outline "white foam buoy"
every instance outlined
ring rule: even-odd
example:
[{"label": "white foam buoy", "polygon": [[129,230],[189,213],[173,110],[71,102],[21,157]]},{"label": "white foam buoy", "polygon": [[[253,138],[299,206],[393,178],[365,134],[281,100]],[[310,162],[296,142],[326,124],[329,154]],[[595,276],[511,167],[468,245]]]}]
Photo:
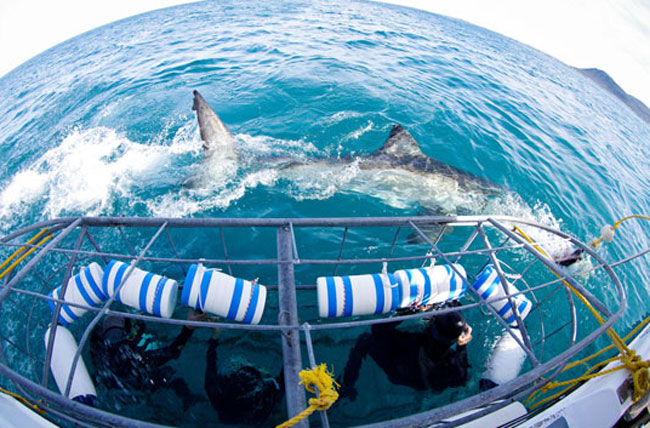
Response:
[{"label": "white foam buoy", "polygon": [[[317,282],[317,290],[319,309],[319,316],[324,317],[334,317],[388,313],[399,308],[404,308],[416,304],[424,304],[439,303],[460,298],[465,292],[466,286],[459,275],[447,265],[442,265],[418,269],[400,270],[392,274],[388,273],[329,277],[318,277]],[[453,265],[464,276],[466,271],[459,265]]]},{"label": "white foam buoy", "polygon": [[521,319],[524,320],[532,308],[532,304],[529,299],[522,294],[512,295],[520,292],[517,288],[509,283],[507,283],[503,286],[496,270],[493,265],[487,265],[481,272],[472,286],[504,319],[507,322],[512,325],[516,324],[516,317],[510,302],[506,296],[506,289]]},{"label": "white foam buoy", "polygon": [[[498,340],[494,349],[490,356],[486,365],[486,370],[482,376],[482,379],[487,379],[498,386],[516,378],[519,374],[526,358],[526,353],[512,335],[506,331]],[[512,328],[512,332],[523,343],[521,332],[516,328]]]},{"label": "white foam buoy", "polygon": [[613,240],[615,231],[613,227],[609,225],[606,225],[601,228],[601,239],[605,242],[609,243]]},{"label": "white foam buoy", "polygon": [[[77,351],[77,343],[71,332],[65,327],[58,324],[53,344],[50,368],[59,391],[64,394],[74,357]],[[68,397],[73,399],[90,395],[96,398],[96,389],[89,375],[82,357],[80,357],[76,365]],[[44,338],[46,348],[49,341],[51,327],[46,330]]]},{"label": "white foam buoy", "polygon": [[[63,299],[66,302],[95,307],[106,300],[107,296],[103,292],[100,287],[104,272],[98,264],[94,262],[80,270],[77,274],[71,277],[68,282],[65,295]],[[69,325],[88,311],[79,307],[62,304],[60,313],[58,318],[58,322],[65,326]],[[50,296],[59,299],[61,291],[61,285],[50,292]],[[56,304],[52,301],[48,301],[51,310],[54,312]]]},{"label": "white foam buoy", "polygon": [[231,276],[214,269],[207,269],[200,263],[191,265],[184,283],[181,297],[181,301],[184,305],[232,320],[252,324],[258,324],[262,318],[266,301],[267,291],[265,286],[249,281]]},{"label": "white foam buoy", "polygon": [[[171,318],[176,305],[178,294],[178,283],[174,280],[136,268],[134,268],[116,297],[117,301],[146,313],[166,318]],[[131,266],[121,261],[112,260],[107,266],[103,276],[102,289],[107,296],[113,296],[125,277]]]}]

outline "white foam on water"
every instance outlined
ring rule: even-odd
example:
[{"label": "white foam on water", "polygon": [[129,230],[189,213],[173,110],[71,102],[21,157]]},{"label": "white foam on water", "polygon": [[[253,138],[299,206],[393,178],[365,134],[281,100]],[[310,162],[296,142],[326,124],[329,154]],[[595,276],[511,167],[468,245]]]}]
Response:
[{"label": "white foam on water", "polygon": [[261,185],[266,186],[271,186],[276,182],[277,172],[271,168],[246,174],[241,178],[234,177],[230,180],[225,180],[219,183],[216,181],[200,182],[199,187],[193,188],[185,188],[178,192],[169,193],[146,201],[147,208],[154,216],[163,217],[186,217],[198,213],[218,209],[226,209],[234,202],[243,197],[247,191]]},{"label": "white foam on water", "polygon": [[[540,224],[556,230],[562,230],[562,221],[555,218],[547,204],[538,202],[532,207],[526,204],[519,195],[512,193],[508,193],[499,198],[492,201],[486,209],[486,214],[501,215],[515,217]],[[556,258],[568,255],[573,252],[576,248],[571,242],[559,236],[541,229],[518,224],[518,227],[533,241],[540,246],[543,252],[551,258]],[[590,257],[584,257],[580,260],[566,268],[570,272],[575,272],[588,271],[592,265]]]},{"label": "white foam on water", "polygon": [[0,217],[5,218],[17,215],[30,209],[33,205],[43,203],[42,216],[47,218],[59,216],[65,213],[81,213],[85,215],[94,215],[105,214],[112,200],[117,196],[128,198],[134,185],[142,182],[155,180],[161,174],[165,173],[161,166],[169,165],[174,155],[196,151],[200,144],[191,144],[183,139],[175,139],[171,146],[162,146],[136,143],[108,128],[99,127],[86,130],[74,129],[63,140],[60,145],[48,151],[30,165],[12,177],[0,192]]},{"label": "white foam on water", "polygon": [[28,169],[20,172],[15,175],[4,189],[0,192],[0,216],[3,218],[9,217],[20,205],[33,201],[41,197],[45,191],[47,184],[47,178],[45,174],[42,174],[35,170]]},{"label": "white foam on water", "polygon": [[319,124],[328,125],[335,125],[341,122],[349,119],[353,119],[363,117],[365,113],[354,111],[341,111],[337,112],[318,121]]},{"label": "white foam on water", "polygon": [[267,136],[254,136],[247,134],[239,134],[235,136],[238,149],[240,154],[250,155],[251,157],[241,159],[240,163],[247,164],[251,167],[256,167],[252,162],[274,163],[274,159],[282,159],[294,161],[305,161],[321,154],[319,150],[311,143],[302,139],[300,140],[292,140],[278,139]]},{"label": "white foam on water", "polygon": [[358,140],[360,137],[374,129],[374,125],[372,121],[368,121],[365,126],[363,126],[349,133],[345,136],[343,138],[341,142],[342,143],[353,140]]},{"label": "white foam on water", "polygon": [[348,164],[330,164],[326,162],[310,163],[293,167],[279,172],[282,179],[288,181],[289,186],[288,193],[290,196],[299,201],[304,200],[322,200],[329,199],[337,193],[343,191],[351,181],[355,179],[360,173],[359,162],[356,161]]}]

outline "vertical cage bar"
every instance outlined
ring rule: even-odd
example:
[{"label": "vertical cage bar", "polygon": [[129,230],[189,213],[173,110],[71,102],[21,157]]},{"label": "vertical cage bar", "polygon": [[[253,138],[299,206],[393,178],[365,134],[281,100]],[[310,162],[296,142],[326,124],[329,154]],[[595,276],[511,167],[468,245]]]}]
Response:
[{"label": "vertical cage bar", "polygon": [[348,227],[346,226],[344,230],[343,238],[342,239],[340,249],[337,260],[337,264],[336,264],[334,269],[333,276],[336,276],[340,263],[339,263],[342,259],[342,255],[346,240],[348,231]]},{"label": "vertical cage bar", "polygon": [[445,224],[442,228],[433,244],[429,250],[427,251],[426,255],[428,258],[423,259],[421,266],[422,269],[428,261],[431,265],[432,260],[436,260],[428,257],[432,256],[434,249],[439,243],[442,238],[445,231],[446,231],[447,225]]},{"label": "vertical cage bar", "polygon": [[[278,325],[284,326],[298,327],[298,319],[294,270],[294,260],[292,256],[292,243],[293,235],[291,226],[288,224],[277,228],[278,278],[278,292],[279,306]],[[299,383],[300,379],[298,374],[302,367],[299,330],[294,328],[282,330],[282,344],[284,371],[284,377],[288,415],[289,419],[301,412],[306,406],[306,401],[304,389]],[[310,425],[306,419],[296,426],[306,428]]]},{"label": "vertical cage bar", "polygon": [[[46,352],[41,383],[43,387],[47,387],[49,376],[49,369],[51,361],[54,341],[56,336],[57,328],[51,328],[46,348]],[[75,252],[71,256],[65,272],[63,281],[61,287],[61,292],[59,296],[59,300],[63,300],[67,291],[68,283],[78,254]],[[55,304],[55,308],[50,326],[55,327],[62,308],[62,302],[60,301]],[[81,246],[87,230],[87,226],[83,226],[82,230],[77,239],[74,249],[77,251]]]},{"label": "vertical cage bar", "polygon": [[[478,230],[486,248],[491,251],[488,254],[501,282],[501,286],[511,308],[517,322],[517,326],[521,332],[521,336],[525,345],[524,349],[527,353],[534,367],[540,364],[536,357],[525,325],[519,313],[518,308],[513,299],[508,289],[508,282],[504,274],[499,261],[495,255],[488,238],[482,227]],[[513,333],[513,339],[517,339]]]},{"label": "vertical cage bar", "polygon": [[[311,327],[309,323],[305,322],[303,325],[303,329],[305,334],[305,339],[310,366],[313,370],[317,365],[313,348],[312,340],[310,331]],[[320,413],[322,426],[324,428],[330,428],[326,410],[318,412]],[[320,395],[320,391],[316,388],[318,395]]]},{"label": "vertical cage bar", "polygon": [[226,244],[225,237],[223,229],[223,227],[219,227],[221,241],[225,259],[228,263],[227,264],[228,271],[231,276],[233,275],[232,272],[232,268],[231,263],[228,262],[229,260],[229,256]]},{"label": "vertical cage bar", "polygon": [[[103,253],[102,249],[101,248],[96,241],[90,231],[88,229],[86,235],[88,240],[91,244],[96,250],[99,254]],[[103,256],[100,256],[104,263],[105,266],[109,263],[109,258],[105,256],[101,255]]]}]

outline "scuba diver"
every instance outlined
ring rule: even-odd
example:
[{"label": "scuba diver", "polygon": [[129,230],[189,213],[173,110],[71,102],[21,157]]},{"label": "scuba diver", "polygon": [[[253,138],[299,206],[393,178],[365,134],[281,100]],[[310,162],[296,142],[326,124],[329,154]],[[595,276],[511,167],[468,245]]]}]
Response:
[{"label": "scuba diver", "polygon": [[386,374],[391,383],[408,386],[417,390],[431,389],[435,391],[441,391],[448,387],[465,385],[468,379],[468,371],[469,365],[467,356],[466,345],[472,338],[471,329],[459,311],[433,316],[428,322],[425,331],[409,332],[397,329],[398,322],[375,324],[371,326],[371,333],[365,333],[360,336],[351,351],[344,372],[340,393],[342,397],[349,397],[351,401],[355,401],[357,394],[355,384],[358,378],[362,362],[366,355],[370,355],[373,359]]},{"label": "scuba diver", "polygon": [[218,360],[217,351],[219,340],[220,329],[216,328],[213,335],[209,340],[206,358],[207,363],[204,382],[205,390],[213,407],[217,412],[221,421],[230,424],[258,424],[266,421],[284,395],[284,389],[283,372],[274,378],[263,369],[259,369],[247,362],[239,364],[238,368],[227,371],[223,370],[224,363]]},{"label": "scuba diver", "polygon": [[[173,368],[164,365],[168,362],[179,357],[181,351],[193,333],[194,327],[184,326],[178,336],[168,345],[163,347],[154,339],[152,335],[145,332],[145,325],[143,321],[119,316],[106,316],[102,323],[93,330],[90,341],[91,358],[99,376],[107,387],[111,388],[154,391],[163,388],[170,388],[181,398],[185,410],[197,401],[200,397],[192,393],[184,379],[174,377],[175,372]],[[205,316],[189,313],[188,320],[201,320]]]}]

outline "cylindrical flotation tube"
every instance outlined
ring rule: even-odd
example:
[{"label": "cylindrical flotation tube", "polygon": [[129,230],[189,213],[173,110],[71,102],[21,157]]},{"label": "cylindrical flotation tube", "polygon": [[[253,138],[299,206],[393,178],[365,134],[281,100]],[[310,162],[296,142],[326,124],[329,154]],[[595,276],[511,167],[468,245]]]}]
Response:
[{"label": "cylindrical flotation tube", "polygon": [[[466,276],[465,270],[460,264],[453,264],[454,269],[448,265],[440,265],[417,269],[399,270],[394,273],[402,285],[404,291],[402,301],[399,307],[406,307],[415,304],[429,304],[440,303],[458,299],[464,295],[466,291],[466,285],[462,278]],[[461,275],[456,274],[457,270]]]},{"label": "cylindrical flotation tube", "polygon": [[251,324],[258,324],[263,314],[266,301],[267,291],[265,286],[249,281],[233,277],[213,269],[206,269],[202,264],[192,264],[189,270],[183,286],[181,300],[184,305],[233,320]]},{"label": "cylindrical flotation tube", "polygon": [[[67,285],[65,296],[63,300],[66,302],[96,307],[108,298],[101,289],[101,285],[104,272],[97,263],[94,262],[83,268],[75,275],[70,278]],[[83,315],[87,310],[79,307],[62,304],[58,320],[60,324],[67,326]],[[50,297],[60,298],[61,285],[50,292]],[[49,301],[50,308],[54,313],[55,307],[55,302]]]},{"label": "cylindrical flotation tube", "polygon": [[[481,272],[472,286],[485,300],[488,300],[490,305],[503,317],[505,321],[512,325],[516,324],[516,317],[510,302],[506,297],[506,293],[496,270],[493,265],[487,265]],[[532,304],[530,300],[522,294],[512,295],[519,292],[516,287],[506,282],[505,287],[513,302],[521,319],[524,320],[532,308]]]},{"label": "cylindrical flotation tube", "polygon": [[317,291],[319,307],[319,316],[324,317],[333,317],[387,313],[400,307],[403,299],[403,286],[393,274],[368,274],[364,275],[329,277],[317,277]]},{"label": "cylindrical flotation tube", "polygon": [[[57,325],[56,334],[54,339],[50,367],[52,373],[59,391],[64,395],[74,357],[77,351],[77,343],[71,332],[63,326]],[[85,365],[82,357],[80,357],[76,365],[68,397],[74,400],[85,402],[91,402],[96,396],[96,390]],[[44,338],[46,348],[49,341],[51,327],[46,330]]]},{"label": "cylindrical flotation tube", "polygon": [[[400,270],[392,274],[373,274],[349,276],[321,277],[317,278],[317,289],[319,308],[319,316],[324,317],[333,317],[377,314],[386,313],[415,304],[439,303],[460,298],[464,293],[467,287],[459,276],[448,265],[442,265],[418,269]],[[466,271],[459,265],[453,265],[464,276]]]},{"label": "cylindrical flotation tube", "polygon": [[[485,371],[480,380],[480,385],[482,390],[488,389],[492,387],[500,385],[516,378],[519,374],[526,358],[526,353],[512,335],[506,331],[498,340],[494,349],[488,360]],[[521,332],[516,328],[511,328],[512,333],[523,343]]]},{"label": "cylindrical flotation tube", "polygon": [[[135,267],[116,297],[117,301],[146,313],[170,319],[174,311],[178,296],[178,283],[174,280],[136,268]],[[112,260],[108,265],[104,273],[102,285],[104,293],[108,296],[112,296],[121,284],[123,279],[131,267],[130,265],[120,261]]]}]

